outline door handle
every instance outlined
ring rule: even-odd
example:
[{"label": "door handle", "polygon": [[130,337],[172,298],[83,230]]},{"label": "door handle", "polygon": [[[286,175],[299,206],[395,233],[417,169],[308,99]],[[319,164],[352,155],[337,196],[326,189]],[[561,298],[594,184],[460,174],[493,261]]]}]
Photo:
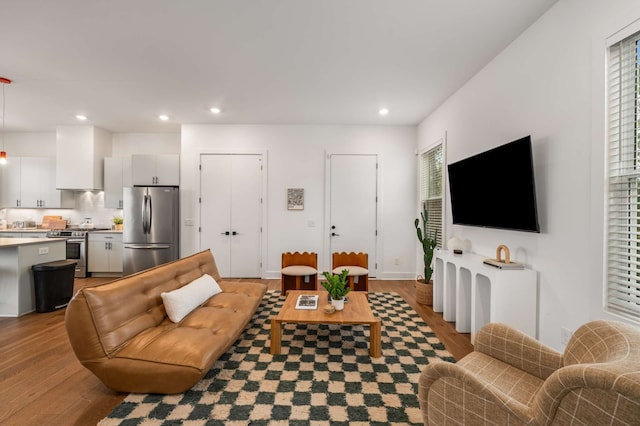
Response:
[{"label": "door handle", "polygon": [[127,244],[129,245],[124,245],[124,248],[131,249],[151,250],[160,249],[168,249],[172,247],[170,245],[158,244]]},{"label": "door handle", "polygon": [[229,231],[225,231],[227,232],[222,232],[219,234],[224,235],[228,235],[226,236],[230,235],[230,232]]},{"label": "door handle", "polygon": [[234,236],[239,234],[235,231],[233,231],[232,234]]},{"label": "door handle", "polygon": [[334,232],[333,233],[332,231],[331,236],[339,236],[341,235]]}]

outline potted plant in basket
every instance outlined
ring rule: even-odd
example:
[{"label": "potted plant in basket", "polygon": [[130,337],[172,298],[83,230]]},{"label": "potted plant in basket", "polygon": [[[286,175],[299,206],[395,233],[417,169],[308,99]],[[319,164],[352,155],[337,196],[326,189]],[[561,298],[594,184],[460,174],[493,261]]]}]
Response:
[{"label": "potted plant in basket", "polygon": [[115,226],[115,229],[118,230],[122,230],[123,228],[123,219],[122,217],[114,216],[112,220]]},{"label": "potted plant in basket", "polygon": [[336,310],[344,310],[344,299],[351,289],[347,284],[348,269],[344,269],[340,274],[335,274],[327,272],[322,272],[327,281],[321,282],[322,286],[327,290],[331,298],[331,302]]},{"label": "potted plant in basket", "polygon": [[424,274],[423,278],[418,278],[416,285],[416,301],[421,304],[432,305],[433,301],[433,283],[431,279],[433,273],[432,264],[434,251],[437,245],[437,229],[432,237],[427,234],[428,214],[426,207],[423,206],[423,210],[421,214],[422,222],[422,227],[421,229],[419,217],[415,219],[414,226],[416,230],[418,240],[422,246],[424,265]]}]

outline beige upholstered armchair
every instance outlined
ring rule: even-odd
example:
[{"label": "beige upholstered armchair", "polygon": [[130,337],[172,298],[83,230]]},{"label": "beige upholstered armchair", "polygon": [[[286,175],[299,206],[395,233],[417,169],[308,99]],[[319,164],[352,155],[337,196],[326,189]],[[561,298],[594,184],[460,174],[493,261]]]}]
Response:
[{"label": "beige upholstered armchair", "polygon": [[576,331],[562,354],[503,324],[489,324],[481,329],[475,339],[475,350],[456,363],[438,362],[427,366],[420,376],[419,397],[425,425],[455,425],[640,425],[640,329],[617,322],[595,321],[582,326]]}]

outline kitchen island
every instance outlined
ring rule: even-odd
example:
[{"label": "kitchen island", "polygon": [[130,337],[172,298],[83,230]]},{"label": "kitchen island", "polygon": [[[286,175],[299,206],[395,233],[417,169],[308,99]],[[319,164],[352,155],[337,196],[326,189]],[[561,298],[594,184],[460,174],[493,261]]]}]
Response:
[{"label": "kitchen island", "polygon": [[35,297],[32,265],[66,259],[66,239],[62,238],[0,238],[0,317],[17,317],[35,311]]}]

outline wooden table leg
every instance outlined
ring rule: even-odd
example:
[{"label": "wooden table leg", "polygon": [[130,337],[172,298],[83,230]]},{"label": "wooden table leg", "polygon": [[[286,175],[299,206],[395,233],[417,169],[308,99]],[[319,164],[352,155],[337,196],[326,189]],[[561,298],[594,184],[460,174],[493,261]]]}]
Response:
[{"label": "wooden table leg", "polygon": [[281,322],[277,321],[275,317],[271,317],[270,348],[271,355],[280,354],[281,350]]},{"label": "wooden table leg", "polygon": [[376,318],[376,321],[370,324],[370,356],[376,358],[381,357],[381,320],[378,318]]}]

